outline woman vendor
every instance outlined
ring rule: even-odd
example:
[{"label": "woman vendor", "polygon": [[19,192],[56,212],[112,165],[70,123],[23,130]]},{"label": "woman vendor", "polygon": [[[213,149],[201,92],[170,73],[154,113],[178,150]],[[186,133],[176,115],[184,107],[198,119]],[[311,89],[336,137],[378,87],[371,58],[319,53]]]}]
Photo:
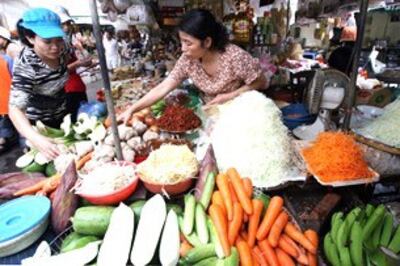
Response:
[{"label": "woman vendor", "polygon": [[215,17],[207,10],[197,9],[189,12],[184,16],[179,26],[178,32],[181,43],[182,55],[167,78],[154,88],[146,95],[117,118],[128,123],[133,113],[151,105],[168,94],[169,92],[173,90],[183,81],[188,78],[192,79],[194,85],[202,91],[204,95],[204,99],[207,105],[221,104],[234,98],[244,92],[255,89],[262,89],[266,88],[266,81],[259,64],[258,60],[253,58],[250,54],[235,45],[229,43],[227,34],[223,25],[216,21]]},{"label": "woman vendor", "polygon": [[61,27],[60,18],[56,13],[44,8],[36,8],[28,10],[24,13],[22,19],[18,22],[17,27],[20,39],[26,47],[22,50],[14,65],[14,69],[9,104],[9,116],[15,126],[21,135],[26,138],[29,142],[49,159],[54,159],[58,154],[58,150],[56,144],[50,139],[38,133],[32,126],[38,120],[51,127],[59,127],[63,118],[66,114],[66,110],[64,86],[68,76],[65,54],[64,33]]}]

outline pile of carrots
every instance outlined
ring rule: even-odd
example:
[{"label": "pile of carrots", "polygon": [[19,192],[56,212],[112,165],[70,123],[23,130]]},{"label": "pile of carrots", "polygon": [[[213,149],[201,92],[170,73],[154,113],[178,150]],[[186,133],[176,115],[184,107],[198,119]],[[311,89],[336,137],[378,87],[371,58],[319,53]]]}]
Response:
[{"label": "pile of carrots", "polygon": [[318,176],[321,180],[326,182],[351,180],[363,178],[370,178],[374,176],[374,174],[369,168],[363,157],[363,153],[353,137],[342,132],[324,132],[319,134],[317,138],[311,146],[302,150],[302,154],[311,173]]},{"label": "pile of carrots", "polygon": [[303,233],[291,222],[288,214],[283,208],[284,202],[282,198],[278,196],[272,197],[263,216],[263,209],[266,207],[263,200],[253,196],[253,188],[251,179],[247,178],[241,178],[239,174],[234,168],[230,168],[226,173],[221,173],[217,176],[216,181],[217,189],[213,193],[210,206],[208,212],[216,228],[225,256],[229,256],[231,251],[231,246],[236,246],[238,251],[241,265],[282,266],[296,265],[296,261],[303,265],[318,265],[317,260],[318,236],[316,232],[312,230],[308,230]]}]

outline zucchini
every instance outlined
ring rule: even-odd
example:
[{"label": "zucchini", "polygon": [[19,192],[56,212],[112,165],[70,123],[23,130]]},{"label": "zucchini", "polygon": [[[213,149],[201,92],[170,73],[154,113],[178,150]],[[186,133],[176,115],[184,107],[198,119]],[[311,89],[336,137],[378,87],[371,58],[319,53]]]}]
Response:
[{"label": "zucchini", "polygon": [[16,164],[15,162],[16,167],[20,168],[24,168],[30,165],[34,160],[35,156],[33,152],[31,151],[24,154],[17,159]]},{"label": "zucchini", "polygon": [[89,206],[85,207],[81,207],[77,209],[72,219],[73,230],[81,234],[92,235],[102,237],[106,233],[111,217],[113,211],[116,207],[104,206]]},{"label": "zucchini", "polygon": [[23,172],[27,173],[31,173],[38,172],[43,173],[45,170],[45,165],[41,165],[34,161],[32,163],[22,169]]},{"label": "zucchini", "polygon": [[206,210],[208,208],[211,198],[215,185],[215,174],[212,172],[210,172],[207,177],[199,202],[203,207]]},{"label": "zucchini", "polygon": [[203,244],[207,244],[209,240],[209,234],[207,225],[206,214],[201,204],[196,204],[195,216],[196,232],[198,236],[201,243]]},{"label": "zucchini", "polygon": [[188,242],[193,246],[201,246],[202,244],[199,239],[196,233],[197,232],[192,232],[191,234],[187,235],[184,233],[183,232],[183,219],[182,217],[178,217],[179,226],[180,230],[183,234]]},{"label": "zucchini", "polygon": [[217,262],[216,266],[239,266],[239,255],[237,249],[234,247],[232,247],[230,256],[226,257],[226,258],[221,260],[221,259]]},{"label": "zucchini", "polygon": [[185,194],[184,201],[185,205],[184,212],[183,228],[183,232],[185,235],[189,235],[192,233],[193,229],[195,214],[195,204],[196,206],[195,197],[191,194],[187,194],[186,196]]},{"label": "zucchini", "polygon": [[179,231],[178,218],[174,210],[172,208],[168,213],[161,239],[159,254],[161,265],[166,266],[172,266],[176,265],[179,259],[180,255],[179,256],[180,244]]},{"label": "zucchini", "polygon": [[220,241],[215,227],[211,219],[209,218],[208,217],[207,222],[208,228],[210,233],[211,243],[213,243],[215,246],[215,251],[218,257],[219,258],[221,259],[225,257],[225,255]]},{"label": "zucchini", "polygon": [[116,265],[117,266],[126,266],[129,256],[130,249],[134,231],[134,216],[133,211],[129,207],[122,203],[120,205],[116,208],[114,210],[111,216],[110,223],[108,227],[101,246],[97,259],[97,265],[100,266]]},{"label": "zucchini", "polygon": [[136,266],[147,265],[152,259],[154,255],[160,236],[166,217],[166,205],[164,200],[161,195],[157,194],[148,200],[142,209],[141,215],[136,233],[135,239],[132,247],[130,260],[132,264]]},{"label": "zucchini", "polygon": [[198,262],[207,258],[216,256],[214,244],[206,244],[208,245],[204,245],[196,247],[195,247],[189,251],[183,259],[186,264],[192,265]]},{"label": "zucchini", "polygon": [[67,252],[84,247],[88,244],[99,240],[100,239],[94,236],[86,236],[78,234],[76,237],[69,242],[65,246],[63,241],[63,245],[60,251],[62,253]]}]

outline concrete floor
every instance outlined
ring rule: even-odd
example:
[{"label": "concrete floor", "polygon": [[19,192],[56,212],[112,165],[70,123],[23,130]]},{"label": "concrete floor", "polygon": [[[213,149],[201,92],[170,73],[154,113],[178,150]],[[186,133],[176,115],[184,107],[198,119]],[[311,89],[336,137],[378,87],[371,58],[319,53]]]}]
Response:
[{"label": "concrete floor", "polygon": [[[16,171],[20,171],[18,170],[20,169],[15,166],[15,162],[18,158],[20,156],[23,154],[22,149],[17,146],[2,154],[0,154],[0,174],[5,173],[13,172]],[[92,101],[96,99],[96,90],[103,87],[102,80],[97,80],[97,81],[87,84],[87,89],[88,101]]]}]

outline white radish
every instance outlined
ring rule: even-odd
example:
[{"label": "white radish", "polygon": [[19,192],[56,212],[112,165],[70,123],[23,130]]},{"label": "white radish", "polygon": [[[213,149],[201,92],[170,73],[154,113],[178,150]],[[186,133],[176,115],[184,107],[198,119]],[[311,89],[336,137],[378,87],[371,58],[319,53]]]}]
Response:
[{"label": "white radish", "polygon": [[142,209],[140,218],[130,258],[132,264],[136,266],[142,266],[146,265],[150,262],[154,255],[166,217],[166,205],[164,200],[161,195],[157,194],[150,199],[146,202]]},{"label": "white radish", "polygon": [[110,223],[108,227],[99,252],[97,260],[97,266],[107,266],[111,265],[116,266],[125,266],[129,258],[129,254],[131,246],[133,236],[134,228],[134,216],[133,212],[129,207],[122,203],[113,211],[110,219]]},{"label": "white radish", "polygon": [[179,237],[179,230],[178,219],[176,213],[171,209],[168,213],[163,232],[161,239],[159,255],[160,261],[163,266],[176,266],[179,259],[180,240]]},{"label": "white radish", "polygon": [[31,257],[23,260],[21,266],[53,266],[55,265],[60,266],[72,266],[70,265],[79,266],[83,266],[87,264],[94,259],[97,255],[98,251],[98,247],[101,241],[92,242],[81,248],[49,257],[35,258]]}]

